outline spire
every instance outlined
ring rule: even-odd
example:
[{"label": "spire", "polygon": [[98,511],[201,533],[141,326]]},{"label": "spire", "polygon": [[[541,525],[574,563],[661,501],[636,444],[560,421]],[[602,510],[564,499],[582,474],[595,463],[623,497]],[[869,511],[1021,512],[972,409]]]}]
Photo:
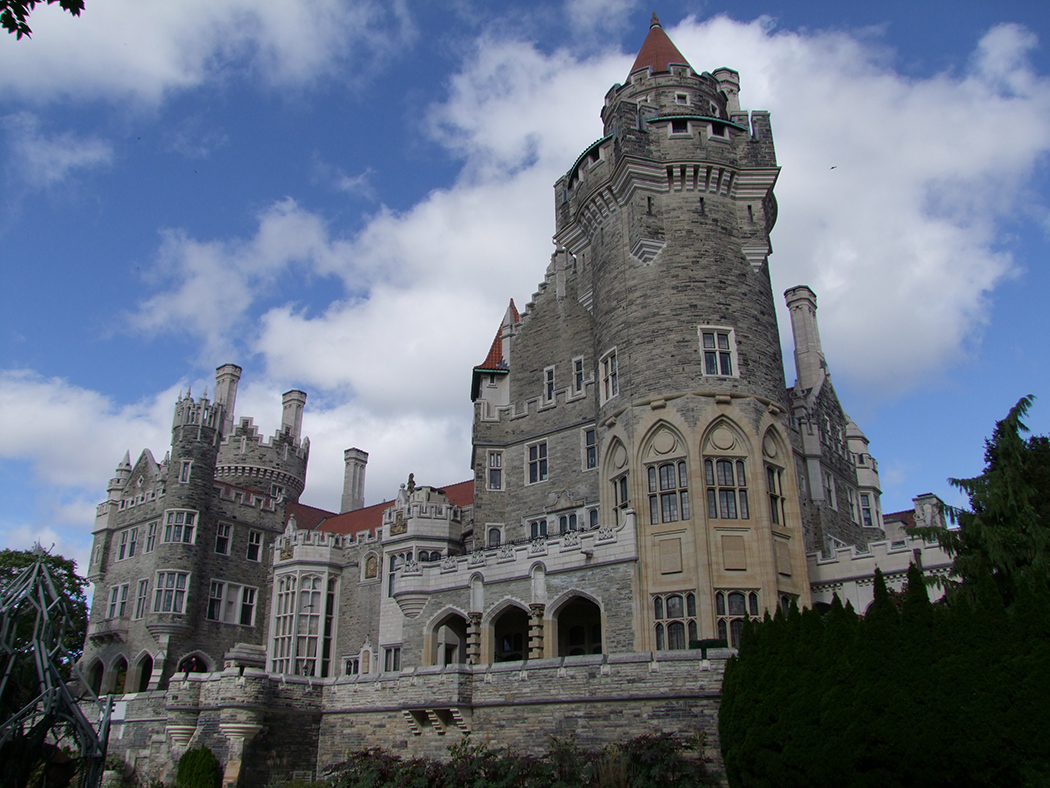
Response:
[{"label": "spire", "polygon": [[631,73],[643,68],[650,67],[654,73],[666,72],[670,71],[670,63],[689,65],[689,63],[662,29],[655,11],[652,17],[650,30],[643,44],[631,69]]}]

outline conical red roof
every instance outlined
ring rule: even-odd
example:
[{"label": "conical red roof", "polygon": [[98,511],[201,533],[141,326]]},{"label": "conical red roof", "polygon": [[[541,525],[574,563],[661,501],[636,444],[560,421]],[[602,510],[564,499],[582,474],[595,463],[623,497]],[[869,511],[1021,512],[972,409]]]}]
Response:
[{"label": "conical red roof", "polygon": [[662,29],[656,13],[654,12],[649,33],[644,42],[631,69],[631,73],[643,68],[650,67],[654,73],[668,72],[670,63],[689,65],[689,63]]}]

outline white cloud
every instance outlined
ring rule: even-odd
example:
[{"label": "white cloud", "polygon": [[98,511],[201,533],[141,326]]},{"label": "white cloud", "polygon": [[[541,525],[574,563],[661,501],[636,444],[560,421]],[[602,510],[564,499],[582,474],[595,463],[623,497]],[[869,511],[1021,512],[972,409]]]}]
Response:
[{"label": "white cloud", "polygon": [[46,379],[29,371],[0,371],[0,459],[31,460],[38,479],[61,488],[85,488],[98,492],[111,476],[124,453],[131,450],[133,462],[144,446],[160,452],[158,461],[170,442],[170,422],[178,388],[172,387],[147,400],[128,405],[120,405],[103,395],[56,378]]},{"label": "white cloud", "polygon": [[74,18],[55,7],[39,6],[32,16],[33,39],[16,42],[6,34],[0,42],[0,90],[40,102],[58,98],[122,98],[130,96],[146,102],[158,102],[168,91],[189,88],[234,69],[249,68],[274,85],[303,84],[321,75],[334,74],[337,67],[358,68],[395,50],[416,35],[403,1],[385,4],[372,0],[185,0],[178,2],[143,2],[139,0],[92,0],[80,16]]},{"label": "white cloud", "polygon": [[884,52],[840,33],[777,32],[764,19],[744,26],[721,17],[702,24],[689,20],[669,33],[688,58],[700,52],[706,61],[693,65],[702,69],[727,64],[741,72],[743,106],[770,111],[782,174],[776,189],[779,209],[771,267],[775,291],[806,282],[818,292],[822,336],[833,372],[847,375],[886,396],[963,358],[985,323],[994,287],[1014,269],[1011,257],[1000,248],[999,227],[1011,214],[1035,166],[1050,148],[1050,81],[1033,73],[1025,54],[1036,44],[1033,35],[1013,24],[994,27],[978,44],[970,71],[959,76],[940,74],[927,79],[907,78],[890,70]]},{"label": "white cloud", "polygon": [[640,4],[637,0],[566,0],[565,7],[572,28],[577,34],[596,39],[602,34],[618,32],[624,28],[628,22],[630,15]]},{"label": "white cloud", "polygon": [[[265,358],[265,377],[247,368],[238,413],[276,413],[281,386],[304,386],[312,393],[303,427],[314,443],[306,502],[334,508],[341,487],[342,449],[355,445],[370,452],[368,500],[391,495],[411,470],[423,484],[468,478],[470,404],[467,400],[470,367],[482,359],[509,296],[524,307],[551,253],[552,183],[601,132],[598,116],[607,87],[625,77],[632,55],[612,52],[581,61],[563,51],[545,55],[529,45],[490,37],[483,39],[429,116],[432,132],[464,164],[460,178],[402,213],[380,208],[356,235],[344,238],[321,217],[286,199],[264,211],[252,238],[200,241],[170,230],[161,249],[156,293],[133,314],[134,325],[146,331],[189,331],[201,337],[211,364],[251,351]],[[885,397],[961,358],[986,319],[994,288],[1015,266],[1000,246],[1000,229],[1050,145],[1050,84],[1027,64],[1033,36],[1017,26],[998,26],[978,43],[967,71],[922,79],[895,74],[883,47],[842,34],[777,32],[766,19],[745,25],[721,18],[702,24],[689,20],[669,32],[681,51],[701,70],[727,65],[741,71],[744,107],[770,110],[783,173],[777,187],[779,215],[771,267],[776,292],[805,281],[819,292],[822,335],[832,368]],[[36,457],[38,472],[60,486],[107,478],[124,445],[166,446],[172,392],[128,409],[66,384],[10,375],[0,380],[0,395],[37,395],[42,401],[32,423],[0,414],[5,446],[22,447],[3,456]],[[309,312],[278,288],[288,274],[336,277],[343,283],[320,312]],[[80,423],[87,412],[103,413],[96,426]],[[138,419],[156,432],[125,427]]]},{"label": "white cloud", "polygon": [[295,266],[322,275],[340,273],[348,275],[355,268],[347,258],[344,243],[330,239],[322,218],[299,208],[293,200],[285,199],[260,214],[258,231],[253,238],[203,242],[192,239],[179,230],[165,230],[157,264],[148,275],[154,284],[164,287],[128,317],[133,329],[154,333],[169,331],[188,332],[201,337],[204,345],[202,354],[208,361],[229,356],[239,346],[234,337],[245,334],[244,317],[257,298],[269,292],[282,273]]},{"label": "white cloud", "polygon": [[113,151],[109,143],[94,137],[80,139],[70,132],[48,135],[40,133],[38,118],[31,113],[21,112],[3,119],[10,141],[12,170],[28,185],[35,188],[44,188],[65,180],[73,171],[107,165],[113,160]]}]

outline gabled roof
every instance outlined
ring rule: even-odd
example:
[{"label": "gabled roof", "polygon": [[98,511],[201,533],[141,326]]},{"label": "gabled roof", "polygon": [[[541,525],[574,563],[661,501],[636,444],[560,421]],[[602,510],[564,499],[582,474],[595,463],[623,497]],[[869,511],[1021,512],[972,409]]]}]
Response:
[{"label": "gabled roof", "polygon": [[[340,514],[299,503],[287,503],[286,514],[295,516],[297,527],[303,530],[317,530],[343,535],[354,535],[364,532],[370,532],[374,534],[376,529],[381,527],[383,512],[393,505],[393,501],[387,501]],[[445,493],[450,503],[460,507],[472,506],[474,495],[473,479],[441,488],[435,488]]]},{"label": "gabled roof", "polygon": [[671,63],[689,65],[689,63],[662,29],[658,17],[654,11],[649,32],[640,49],[630,73],[648,67],[655,73],[669,72]]},{"label": "gabled roof", "polygon": [[479,365],[473,368],[476,371],[507,371],[507,366],[503,360],[502,343],[502,326],[497,332],[485,360]]},{"label": "gabled roof", "polygon": [[915,528],[915,515],[914,510],[906,510],[902,511],[883,514],[883,522],[901,522],[906,529]]},{"label": "gabled roof", "polygon": [[335,513],[296,502],[290,502],[286,504],[286,516],[294,516],[298,528],[304,530],[313,530],[322,522],[327,518],[335,516]]},{"label": "gabled roof", "polygon": [[394,504],[391,500],[382,503],[339,514],[330,513],[328,517],[319,522],[315,527],[317,530],[344,535],[355,535],[362,532],[372,532],[381,527],[383,512]]},{"label": "gabled roof", "polygon": [[462,507],[473,505],[474,495],[474,484],[473,480],[466,480],[440,489],[446,496],[451,504]]},{"label": "gabled roof", "polygon": [[507,311],[485,359],[481,364],[474,367],[474,371],[509,371],[503,354],[502,341],[502,334],[505,326],[509,324],[514,325],[520,322],[520,316],[513,299],[510,299]]}]

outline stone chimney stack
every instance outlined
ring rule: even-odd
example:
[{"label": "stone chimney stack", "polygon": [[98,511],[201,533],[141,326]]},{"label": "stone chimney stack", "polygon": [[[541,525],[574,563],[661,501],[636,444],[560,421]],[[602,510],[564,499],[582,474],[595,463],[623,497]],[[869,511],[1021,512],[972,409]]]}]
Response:
[{"label": "stone chimney stack", "polygon": [[307,393],[297,390],[292,390],[283,394],[282,432],[287,431],[297,444],[300,439],[303,413],[307,397]]},{"label": "stone chimney stack", "polygon": [[816,317],[816,294],[807,286],[801,285],[785,291],[785,297],[790,313],[795,350],[796,386],[804,390],[812,389],[822,381],[827,373],[827,365],[821,346]]},{"label": "stone chimney stack", "polygon": [[344,451],[345,473],[340,513],[361,509],[364,505],[364,493],[365,475],[368,453],[357,448],[349,448]]},{"label": "stone chimney stack", "polygon": [[226,436],[232,433],[235,418],[234,413],[238,384],[243,368],[231,363],[216,368],[216,384],[214,398],[214,403],[224,407],[224,416],[222,426],[222,435]]}]

